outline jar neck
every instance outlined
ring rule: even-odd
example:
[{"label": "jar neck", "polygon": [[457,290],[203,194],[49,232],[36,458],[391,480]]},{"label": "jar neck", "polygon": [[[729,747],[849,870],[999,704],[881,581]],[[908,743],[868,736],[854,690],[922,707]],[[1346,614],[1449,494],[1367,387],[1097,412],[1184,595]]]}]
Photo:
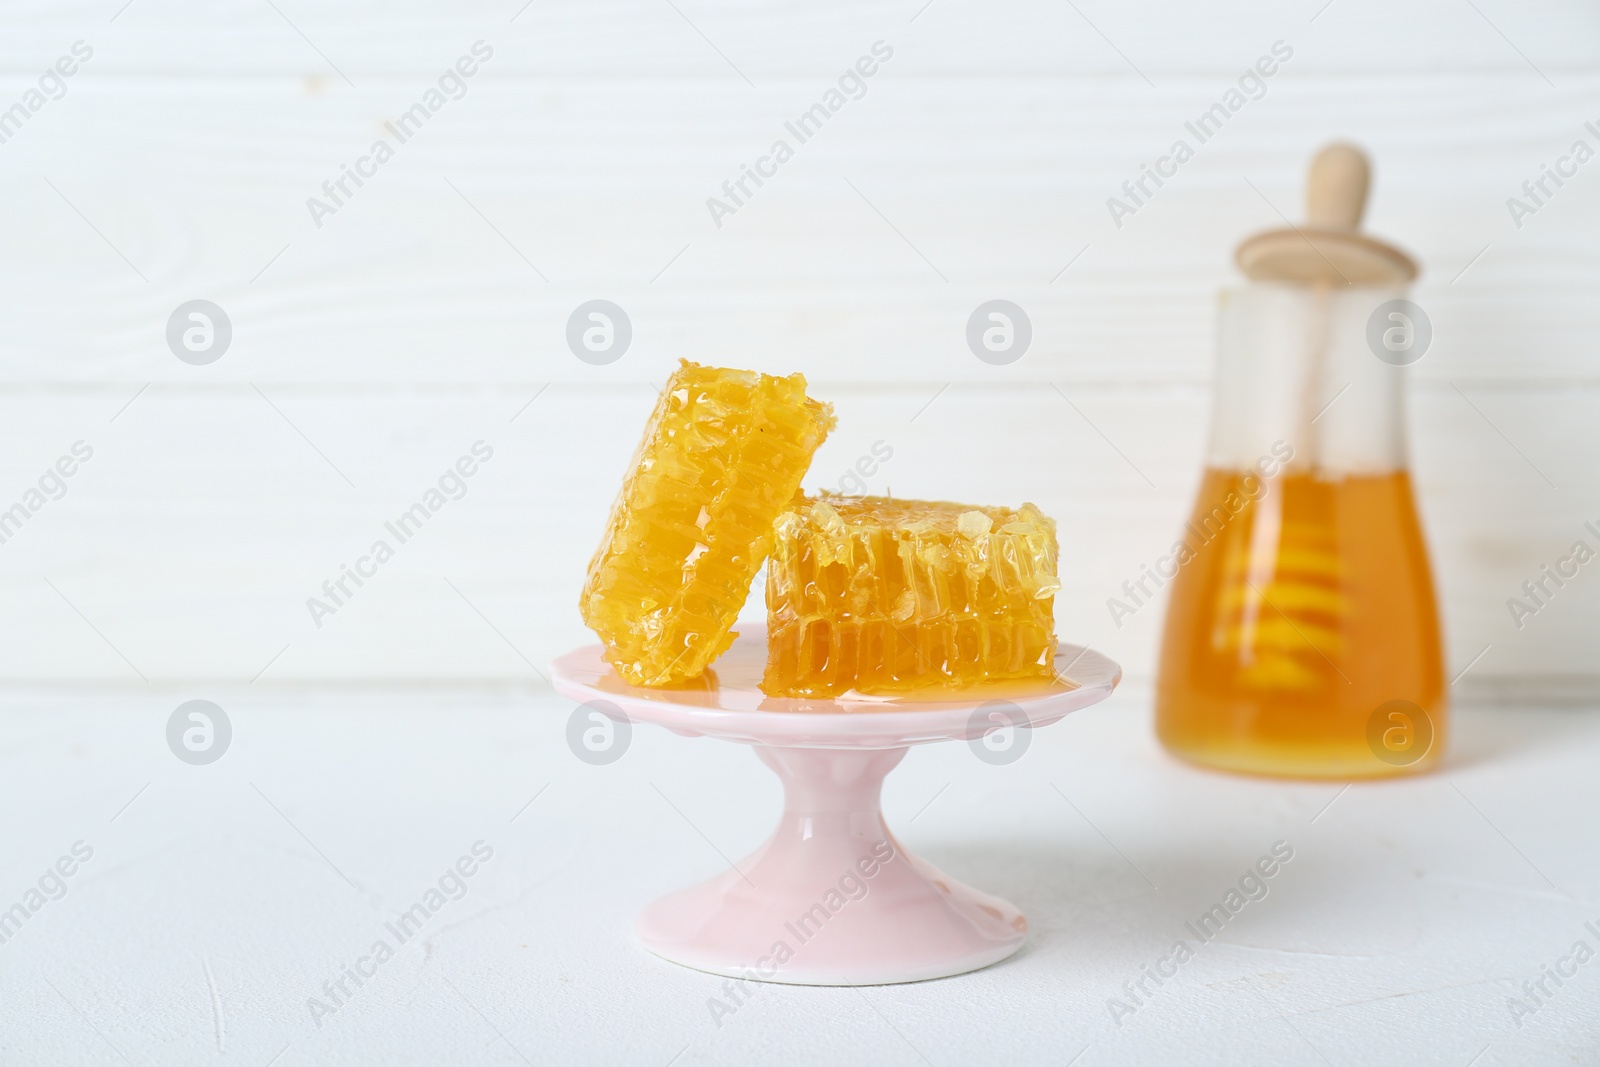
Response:
[{"label": "jar neck", "polygon": [[1213,409],[1207,465],[1217,469],[1252,470],[1276,456],[1280,464],[1333,475],[1403,470],[1407,466],[1405,422],[1404,368],[1379,357],[1371,339],[1374,322],[1388,324],[1383,311],[1406,292],[1400,287],[1350,287],[1335,289],[1280,283],[1252,283],[1222,292],[1218,309]]}]

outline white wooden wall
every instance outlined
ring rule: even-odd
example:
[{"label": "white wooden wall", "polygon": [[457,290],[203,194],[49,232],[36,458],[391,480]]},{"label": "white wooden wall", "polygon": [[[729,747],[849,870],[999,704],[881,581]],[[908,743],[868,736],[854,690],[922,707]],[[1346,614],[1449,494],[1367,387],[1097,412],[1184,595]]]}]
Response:
[{"label": "white wooden wall", "polygon": [[[1299,215],[1303,162],[1327,138],[1358,139],[1379,164],[1368,226],[1417,252],[1436,341],[1413,375],[1413,452],[1444,603],[1453,674],[1487,647],[1458,690],[1593,691],[1600,566],[1594,563],[1519,631],[1504,602],[1600,518],[1600,378],[1593,360],[1600,329],[1600,161],[1590,162],[1518,229],[1504,201],[1600,122],[1600,10],[1576,0],[1182,4],[629,0],[316,5],[299,0],[34,2],[0,8],[0,109],[15,102],[80,39],[94,57],[0,149],[0,510],[81,439],[95,455],[0,551],[0,678],[120,682],[448,680],[535,681],[548,658],[585,639],[574,605],[583,569],[658,383],[678,357],[806,374],[841,417],[807,484],[832,485],[879,440],[893,449],[872,490],[1009,503],[1031,498],[1060,521],[1065,576],[1059,630],[1149,675],[1160,629],[1156,609],[1113,627],[1104,600],[1170,542],[1196,486],[1207,415],[1213,304],[1239,237]],[[305,604],[478,439],[495,454],[454,501],[319,630]],[[1104,203],[1279,40],[1294,56],[1148,205],[1118,229]],[[734,216],[715,226],[706,202],[881,39],[894,58]],[[339,212],[316,227],[305,205],[479,39],[494,56]],[[966,317],[989,298],[1013,299],[1031,315],[1035,340],[1020,363],[988,367],[966,349]],[[622,304],[634,324],[633,347],[608,367],[580,363],[563,341],[570,311],[597,296]],[[217,301],[233,320],[232,348],[208,367],[180,363],[163,340],[168,314],[194,297]]]}]

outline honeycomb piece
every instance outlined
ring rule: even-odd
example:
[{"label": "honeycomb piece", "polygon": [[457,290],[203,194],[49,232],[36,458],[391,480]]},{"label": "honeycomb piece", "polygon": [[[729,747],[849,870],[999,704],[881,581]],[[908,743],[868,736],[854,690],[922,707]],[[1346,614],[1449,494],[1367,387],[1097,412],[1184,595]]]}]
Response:
[{"label": "honeycomb piece", "polygon": [[607,659],[628,683],[660,687],[696,678],[733,641],[731,629],[771,545],[773,521],[795,498],[812,456],[834,424],[831,408],[806,397],[804,376],[775,377],[748,371],[711,368],[684,361],[668,382],[649,421],[588,572],[579,607],[584,620],[605,642]]},{"label": "honeycomb piece", "polygon": [[1016,510],[924,501],[824,496],[800,500],[779,517],[767,581],[768,661],[762,687],[769,696],[836,696],[851,690],[870,694],[1054,675],[1053,597],[1058,588],[1055,524],[1030,503]]}]

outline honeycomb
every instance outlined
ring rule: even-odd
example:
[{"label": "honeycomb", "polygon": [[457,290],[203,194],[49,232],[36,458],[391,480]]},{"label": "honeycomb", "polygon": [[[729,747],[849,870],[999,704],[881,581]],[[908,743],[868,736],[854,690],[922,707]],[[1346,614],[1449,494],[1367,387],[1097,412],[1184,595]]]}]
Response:
[{"label": "honeycomb", "polygon": [[808,399],[803,375],[776,377],[754,372],[706,367],[684,361],[668,382],[648,424],[587,575],[580,603],[581,616],[606,645],[606,658],[626,681],[636,685],[667,686],[697,677],[736,637],[731,629],[771,545],[774,520],[796,497],[812,456],[834,424],[830,406]]},{"label": "honeycomb", "polygon": [[1016,509],[870,497],[854,498],[826,494],[798,501],[777,518],[775,542],[767,573],[768,660],[762,687],[769,696],[833,697],[852,690],[874,694],[1054,675],[1053,597],[1058,588],[1055,524],[1030,503]]}]

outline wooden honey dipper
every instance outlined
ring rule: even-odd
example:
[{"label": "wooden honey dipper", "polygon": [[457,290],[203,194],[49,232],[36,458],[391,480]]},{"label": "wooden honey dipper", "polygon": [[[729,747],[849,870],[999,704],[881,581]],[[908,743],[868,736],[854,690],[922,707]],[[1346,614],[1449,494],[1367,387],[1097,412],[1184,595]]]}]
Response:
[{"label": "wooden honey dipper", "polygon": [[1364,151],[1347,143],[1332,143],[1319,151],[1311,163],[1307,184],[1307,223],[1302,227],[1265,231],[1248,238],[1237,247],[1235,261],[1243,273],[1253,281],[1280,281],[1329,286],[1403,284],[1413,280],[1419,271],[1415,260],[1400,248],[1359,232],[1370,183],[1370,164]]}]

